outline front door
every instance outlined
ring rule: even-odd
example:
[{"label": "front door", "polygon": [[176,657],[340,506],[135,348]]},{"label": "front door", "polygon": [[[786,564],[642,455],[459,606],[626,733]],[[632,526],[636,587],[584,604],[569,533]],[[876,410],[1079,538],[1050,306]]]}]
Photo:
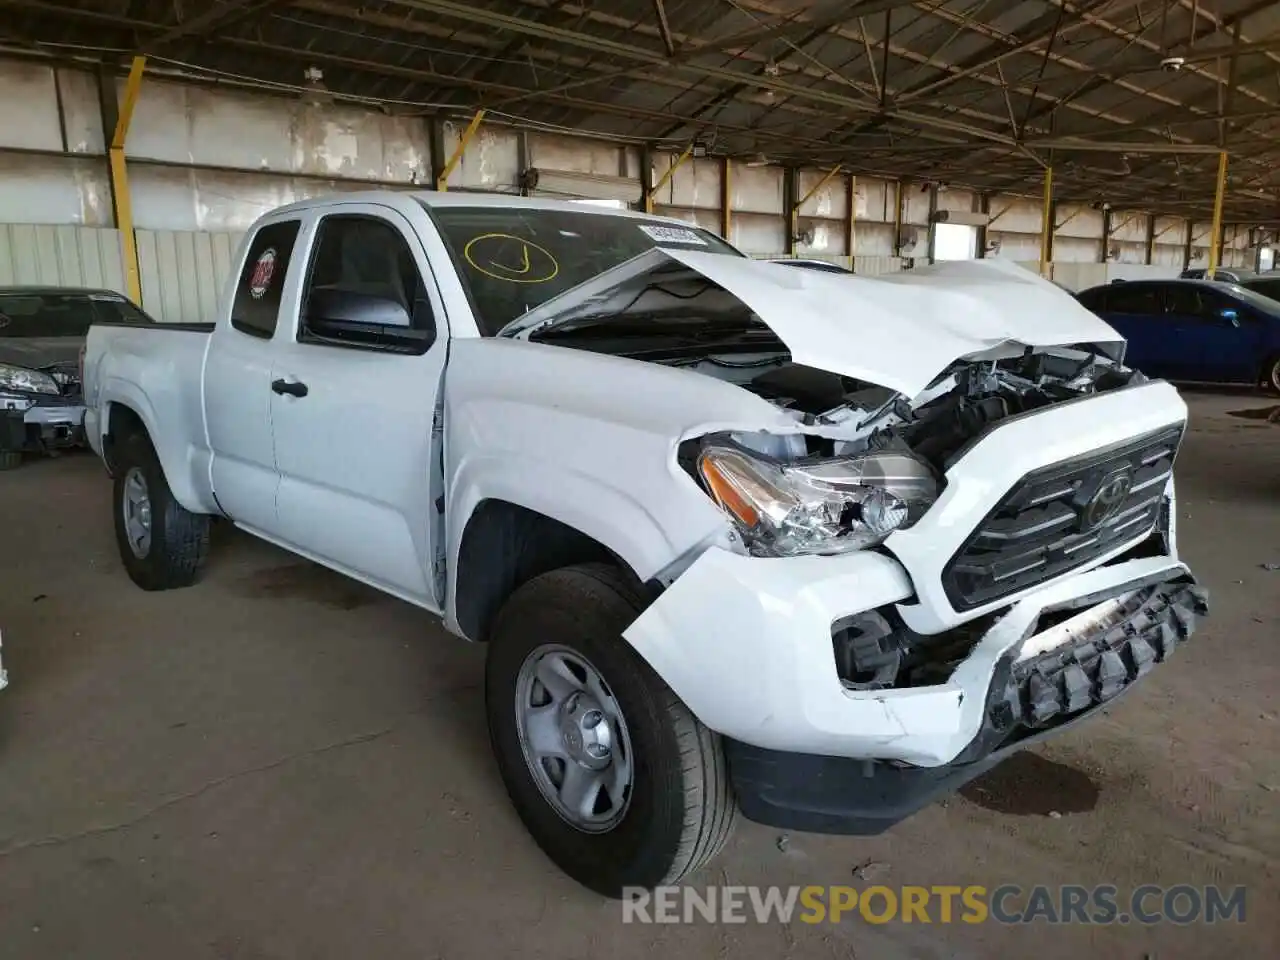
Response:
[{"label": "front door", "polygon": [[[277,539],[311,557],[421,605],[439,610],[434,577],[433,526],[439,519],[436,502],[441,495],[439,434],[432,433],[448,338],[439,299],[421,242],[409,222],[397,211],[375,204],[351,203],[329,208],[316,224],[307,275],[303,277],[297,324],[276,350],[270,403],[279,473]],[[333,303],[348,321],[354,301],[374,308],[383,322],[402,318],[407,328],[403,337],[362,335],[359,326],[333,326]]]},{"label": "front door", "polygon": [[1169,287],[1165,298],[1166,321],[1170,328],[1174,356],[1170,374],[1171,378],[1219,382],[1253,382],[1257,376],[1260,363],[1258,336],[1260,329],[1249,308],[1218,290],[1194,284],[1174,284]]},{"label": "front door", "polygon": [[212,459],[212,487],[220,507],[237,523],[253,531],[270,535],[276,525],[276,497],[279,481],[273,443],[270,382],[275,350],[289,334],[288,323],[280,318],[293,315],[301,269],[294,254],[303,222],[296,215],[262,224],[248,244],[233,295],[230,316],[219,317],[220,327],[212,337],[204,371],[206,415]]}]

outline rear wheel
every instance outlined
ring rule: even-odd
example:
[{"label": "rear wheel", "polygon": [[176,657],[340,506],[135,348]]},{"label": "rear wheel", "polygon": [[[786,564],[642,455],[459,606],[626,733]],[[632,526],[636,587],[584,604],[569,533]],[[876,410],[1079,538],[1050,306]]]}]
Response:
[{"label": "rear wheel", "polygon": [[497,616],[486,664],[486,704],[492,743],[504,782],[518,813],[539,846],[570,876],[605,896],[622,897],[625,888],[672,884],[701,867],[723,847],[736,815],[721,744],[620,636],[645,605],[617,569],[593,564],[560,569],[535,578],[517,590]]},{"label": "rear wheel", "polygon": [[1269,361],[1264,370],[1263,380],[1266,388],[1271,392],[1275,394],[1280,394],[1280,354]]},{"label": "rear wheel", "polygon": [[116,458],[117,469],[114,483],[115,525],[118,548],[123,564],[134,583],[146,590],[162,590],[188,586],[194,582],[207,554],[210,517],[185,510],[174,498],[153,448],[145,434],[134,432],[121,439]]}]

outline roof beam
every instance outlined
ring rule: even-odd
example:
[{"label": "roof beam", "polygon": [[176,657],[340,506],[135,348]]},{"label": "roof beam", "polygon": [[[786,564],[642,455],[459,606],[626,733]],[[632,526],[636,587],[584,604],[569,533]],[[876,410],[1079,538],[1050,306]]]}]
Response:
[{"label": "roof beam", "polygon": [[665,7],[664,0],[652,0],[660,34],[664,44],[668,57],[675,56],[676,50],[672,37]]},{"label": "roof beam", "polygon": [[902,91],[894,97],[896,102],[905,103],[936,91],[957,81],[973,75],[1019,53],[1033,52],[1041,43],[1056,32],[1060,35],[1082,25],[1079,21],[1059,27],[1060,11],[1050,10],[1027,25],[1019,36],[999,39],[989,44],[971,56],[952,64],[944,76]]},{"label": "roof beam", "polygon": [[711,40],[697,49],[698,53],[729,50],[735,48],[748,48],[762,41],[784,39],[803,35],[809,31],[816,31],[819,35],[834,27],[860,17],[864,17],[910,5],[915,0],[865,0],[852,6],[839,0],[832,2],[832,12],[803,19],[796,18],[782,20],[776,23],[722,38]]},{"label": "roof beam", "polygon": [[[1273,7],[1275,2],[1258,2],[1244,9],[1225,16],[1220,16],[1205,8],[1205,4],[1200,0],[1194,3],[1189,0],[1177,0],[1181,7],[1191,13],[1193,18],[1198,20],[1203,19],[1210,25],[1202,35],[1209,36],[1233,26],[1258,13]],[[1280,65],[1280,57],[1273,53],[1268,53],[1268,59]],[[1193,23],[1192,34],[1192,44],[1196,37],[1197,29]],[[1249,42],[1250,38],[1241,36],[1240,41]]]},{"label": "roof beam", "polygon": [[[524,87],[442,74],[427,70],[359,59],[314,49],[297,49],[247,38],[229,37],[222,40],[225,44],[262,54],[328,64],[359,72],[415,79],[429,85],[459,87],[505,96],[513,96],[526,92]],[[544,97],[548,102],[565,105],[587,112],[664,122],[676,120],[696,124],[696,120],[666,111],[649,110],[557,94],[549,94]],[[739,125],[721,123],[722,131],[759,135],[761,131]],[[826,142],[810,137],[793,137],[795,143],[816,146],[827,146]]]},{"label": "roof beam", "polygon": [[[999,38],[1003,34],[988,25],[974,23],[939,6],[932,6],[917,2],[916,6],[932,16],[952,22],[963,22],[976,32],[992,38]],[[1108,130],[1109,135],[1119,133],[1118,127],[1133,129],[1134,124],[1128,117],[1114,116],[1109,112],[1071,103],[1071,110],[1110,121],[1116,125]],[[1169,105],[1178,105],[1174,99],[1125,81],[1113,80],[1116,85],[1135,93]],[[1061,54],[1051,54],[1050,61],[1070,67],[1082,75],[1094,73],[1093,67]],[[1036,98],[1047,101],[1049,106],[1033,114],[1028,124],[1066,104],[1060,102],[1058,98],[1037,91]],[[894,55],[920,63],[937,63],[929,57],[899,46],[891,46],[890,50]],[[1005,86],[1000,80],[983,73],[975,73],[972,78],[986,85],[1001,88]],[[770,0],[743,0],[751,7],[759,12],[769,12],[772,8]],[[839,28],[835,33],[853,41],[861,40],[861,34],[851,35],[848,28]],[[1164,132],[1144,121],[1141,129],[1165,137]],[[1019,94],[1031,96],[1026,87],[1014,88]],[[1068,0],[1047,0],[1057,6],[1065,4]],[[935,105],[944,110],[952,109],[943,102]],[[1217,115],[1210,110],[1202,110],[1207,117]],[[892,104],[895,99],[891,92],[889,100]],[[992,120],[1003,125],[1003,120]],[[926,102],[921,106],[934,105]]]},{"label": "roof beam", "polygon": [[[1149,90],[1104,74],[1096,74],[1085,82],[1072,94],[1071,99],[1086,95],[1110,82],[1143,96],[1169,103],[1180,112],[1203,110],[1200,106],[1191,101],[1179,102],[1170,98],[1155,95]],[[1104,18],[1081,11],[1080,16],[1085,23],[1105,30],[1120,39],[1158,54],[1163,58],[1164,53],[1158,43],[1144,38],[1141,33],[1136,33],[1117,26]],[[1216,23],[1229,26],[1273,5],[1276,0],[1256,0],[1250,6]],[[1220,75],[1189,63],[1184,69],[1219,85],[1224,82]],[[1222,26],[1215,25],[1210,29],[1199,30],[1193,27],[1191,43],[1217,32]],[[1270,105],[1273,101],[1242,87],[1241,92],[1254,99]],[[1078,10],[1078,5],[1070,0],[1047,0],[1059,6]],[[1142,120],[1145,126],[1158,125],[1158,121],[1148,117]],[[1109,129],[1099,135],[1106,136],[1117,132]],[[1154,19],[1148,28],[1154,25]]]},{"label": "roof beam", "polygon": [[[763,75],[746,74],[728,68],[696,63],[675,63],[657,51],[586,34],[573,30],[534,22],[493,10],[469,6],[452,0],[394,0],[400,4],[467,21],[502,27],[525,34],[639,61],[674,70],[759,88],[804,101],[834,106],[853,114],[874,114],[877,108],[873,105],[818,86],[800,86],[789,81]],[[941,117],[896,110],[892,113],[897,118],[938,129],[960,132],[979,138],[1012,145],[1013,138],[987,129]]]},{"label": "roof beam", "polygon": [[148,53],[159,52],[176,41],[187,38],[198,38],[241,21],[266,13],[270,8],[283,5],[288,0],[227,0],[227,2],[211,7],[183,22],[172,25],[159,36],[145,45],[144,51]]}]

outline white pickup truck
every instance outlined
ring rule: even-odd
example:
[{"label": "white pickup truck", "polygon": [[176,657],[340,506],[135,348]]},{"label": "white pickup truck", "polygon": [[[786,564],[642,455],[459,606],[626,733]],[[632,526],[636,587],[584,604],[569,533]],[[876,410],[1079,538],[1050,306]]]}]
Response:
[{"label": "white pickup truck", "polygon": [[1175,388],[1124,368],[1119,335],[1058,288],[1012,265],[976,261],[866,279],[749,260],[715,236],[689,224],[568,203],[477,195],[391,193],[351,195],[285,206],[249,230],[215,324],[142,328],[95,324],[84,359],[88,438],[113,475],[119,552],[132,580],[147,590],[187,586],[197,578],[214,516],[441,616],[449,631],[487,644],[486,699],[493,749],[514,805],[538,844],[569,874],[605,895],[674,881],[703,865],[723,845],[737,813],[790,830],[877,833],[1024,746],[1113,700],[1187,639],[1207,606],[1175,547],[1172,470],[1187,412]]}]

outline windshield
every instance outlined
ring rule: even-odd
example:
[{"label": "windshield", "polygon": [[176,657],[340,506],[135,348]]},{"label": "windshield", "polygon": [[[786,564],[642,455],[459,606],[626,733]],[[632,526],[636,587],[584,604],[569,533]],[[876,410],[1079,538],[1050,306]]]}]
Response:
[{"label": "windshield", "polygon": [[690,250],[742,256],[725,242],[701,228],[621,216],[595,210],[575,211],[514,207],[429,207],[429,211],[441,230],[474,307],[483,336],[493,336],[514,319],[558,295],[654,247]]},{"label": "windshield", "polygon": [[11,292],[0,291],[0,338],[61,338],[86,336],[90,325],[95,322],[149,324],[154,321],[121,295],[107,292],[79,293]]}]

